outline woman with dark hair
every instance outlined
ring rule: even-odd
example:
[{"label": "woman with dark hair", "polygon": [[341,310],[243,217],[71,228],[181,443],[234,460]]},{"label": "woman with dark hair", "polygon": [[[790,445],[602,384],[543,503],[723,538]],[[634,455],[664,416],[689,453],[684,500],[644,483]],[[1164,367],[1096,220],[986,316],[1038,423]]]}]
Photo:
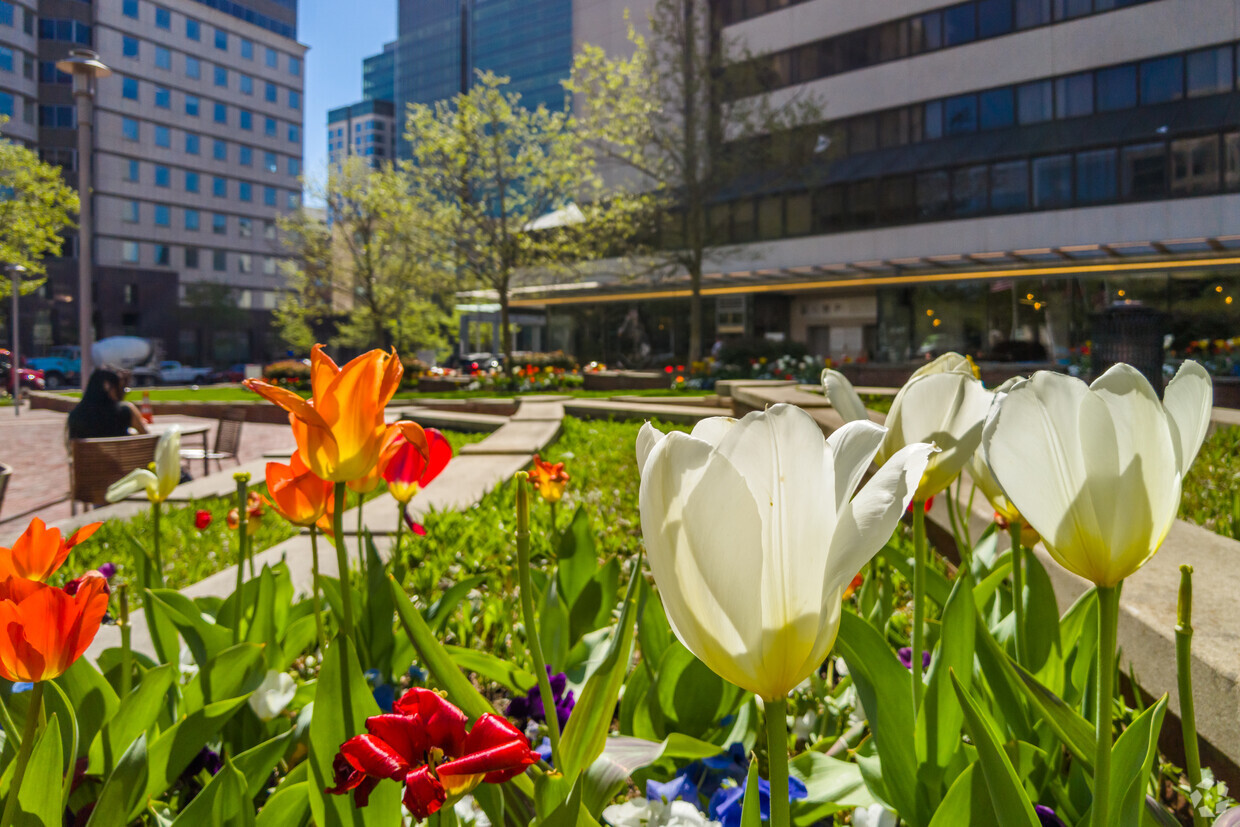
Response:
[{"label": "woman with dark hair", "polygon": [[127,436],[131,428],[141,435],[148,432],[138,409],[131,403],[124,400],[125,389],[119,372],[102,366],[92,372],[79,404],[72,409],[68,416],[68,435],[70,439],[99,438]]}]

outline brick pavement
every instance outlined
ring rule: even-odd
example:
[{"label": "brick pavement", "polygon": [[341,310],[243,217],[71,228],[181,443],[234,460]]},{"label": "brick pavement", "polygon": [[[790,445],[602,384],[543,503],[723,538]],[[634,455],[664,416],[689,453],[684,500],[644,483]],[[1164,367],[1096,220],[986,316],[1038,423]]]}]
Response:
[{"label": "brick pavement", "polygon": [[[64,438],[66,414],[24,407],[20,417],[15,416],[12,408],[0,408],[0,460],[14,469],[0,512],[0,535],[18,525],[7,521],[32,509],[38,509],[37,515],[49,522],[70,516],[69,502],[63,501],[68,489],[68,466]],[[242,463],[260,459],[266,451],[293,448],[293,440],[288,426],[245,423],[238,452]],[[160,416],[156,422],[199,423],[210,420],[181,416]],[[201,462],[194,462],[190,470],[196,477],[202,474]],[[198,447],[198,438],[186,441],[186,447]],[[208,443],[214,439],[214,423]],[[225,469],[233,464],[225,462]],[[218,467],[212,462],[212,471]]]}]

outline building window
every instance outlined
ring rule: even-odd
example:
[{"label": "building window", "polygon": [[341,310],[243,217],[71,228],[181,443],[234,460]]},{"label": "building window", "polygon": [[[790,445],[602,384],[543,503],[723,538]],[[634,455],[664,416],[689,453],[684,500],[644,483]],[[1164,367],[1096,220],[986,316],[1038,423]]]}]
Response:
[{"label": "building window", "polygon": [[1117,172],[1118,154],[1115,149],[1104,149],[1076,153],[1076,197],[1078,203],[1096,203],[1115,200],[1118,191]]},{"label": "building window", "polygon": [[239,182],[238,190],[239,194],[238,196],[240,201],[245,202],[252,202],[252,184],[249,182]]},{"label": "building window", "polygon": [[1013,89],[1008,87],[981,93],[979,97],[979,125],[982,130],[997,129],[1013,126],[1015,119],[1015,109]]},{"label": "building window", "polygon": [[201,36],[201,29],[199,21],[188,18],[186,20],[186,37],[191,40],[199,41]]},{"label": "building window", "polygon": [[978,117],[976,95],[965,95],[947,99],[944,103],[946,134],[951,135],[969,134],[977,131]]},{"label": "building window", "polygon": [[1192,53],[1187,56],[1186,63],[1187,94],[1190,98],[1230,91],[1234,87],[1235,77],[1233,70],[1233,50],[1231,45]]},{"label": "building window", "polygon": [[268,81],[265,85],[265,100],[272,103],[277,102],[278,98],[277,87]]},{"label": "building window", "polygon": [[122,118],[122,132],[125,139],[131,141],[139,141],[140,135],[139,128],[139,124],[136,119],[128,118]]},{"label": "building window", "polygon": [[8,72],[14,72],[15,68],[14,51],[7,47],[0,46],[0,70]]},{"label": "building window", "polygon": [[1013,27],[1013,6],[1011,0],[978,0],[977,8],[978,14],[978,28],[979,36],[983,38],[998,36],[1011,31]]},{"label": "building window", "polygon": [[1148,105],[1178,100],[1183,96],[1184,76],[1184,60],[1180,55],[1142,61],[1140,68],[1141,104]]},{"label": "building window", "polygon": [[264,187],[264,205],[273,207],[277,206],[277,200],[276,189],[273,187]]},{"label": "building window", "polygon": [[227,181],[224,177],[215,176],[213,179],[213,185],[212,192],[214,197],[221,198],[227,198]]},{"label": "building window", "polygon": [[275,137],[277,134],[277,124],[274,118],[265,118],[264,132],[266,136]]},{"label": "building window", "polygon": [[1171,192],[1176,195],[1194,195],[1214,192],[1219,189],[1220,165],[1218,136],[1180,140],[1171,143]]},{"label": "building window", "polygon": [[[885,177],[881,182],[880,197],[880,208],[882,220],[902,223],[915,217],[916,209],[914,193],[914,178],[910,175]],[[766,205],[760,203],[760,235],[765,232],[761,220],[761,211]]]},{"label": "building window", "polygon": [[1024,29],[1047,24],[1051,22],[1051,0],[1016,0],[1016,29]]},{"label": "building window", "polygon": [[217,249],[213,251],[213,270],[217,272],[225,272],[227,269],[226,251]]},{"label": "building window", "polygon": [[12,118],[15,112],[15,104],[16,100],[13,95],[5,92],[0,92],[0,114],[8,118]]},{"label": "building window", "polygon": [[125,180],[129,182],[139,182],[140,178],[140,165],[138,161],[132,159],[127,161],[126,170],[126,175]]},{"label": "building window", "polygon": [[953,212],[957,215],[972,215],[986,211],[988,191],[988,170],[985,164],[958,169],[954,172],[952,188],[953,202]]},{"label": "building window", "polygon": [[300,76],[301,72],[301,62],[299,58],[291,56],[289,58],[289,73],[295,76]]},{"label": "building window", "polygon": [[125,223],[140,223],[140,202],[134,200],[126,201],[122,214],[122,218]]},{"label": "building window", "polygon": [[135,19],[139,18],[139,7],[138,0],[123,0],[122,7],[122,11],[124,15]]},{"label": "building window", "polygon": [[288,174],[295,177],[300,175],[301,165],[300,159],[293,157],[288,157]]},{"label": "building window", "polygon": [[122,94],[123,98],[137,101],[139,98],[139,86],[137,78],[128,77],[122,78]]},{"label": "building window", "polygon": [[251,76],[243,74],[239,74],[239,88],[242,93],[246,95],[253,95],[253,79]]},{"label": "building window", "polygon": [[158,147],[165,148],[170,148],[171,144],[171,132],[169,127],[156,124],[155,127],[155,142]]},{"label": "building window", "polygon": [[1056,117],[1062,119],[1092,114],[1094,110],[1094,87],[1092,73],[1085,72],[1056,79]]},{"label": "building window", "polygon": [[1033,164],[1033,200],[1035,208],[1056,208],[1070,205],[1072,198],[1072,157],[1068,155],[1057,155],[1034,159]]},{"label": "building window", "polygon": [[1092,10],[1092,0],[1055,0],[1055,20],[1065,20],[1090,14]]},{"label": "building window", "polygon": [[1126,198],[1141,198],[1160,197],[1165,194],[1167,185],[1167,171],[1166,148],[1163,143],[1149,143],[1124,147],[1121,153],[1121,195]]},{"label": "building window", "polygon": [[166,227],[170,226],[170,206],[163,204],[156,204],[154,208],[154,222],[156,226]]},{"label": "building window", "polygon": [[1135,107],[1138,99],[1136,66],[1132,64],[1097,70],[1096,75],[1097,99],[1097,111],[1103,112],[1120,110]]},{"label": "building window", "polygon": [[227,142],[218,139],[213,140],[213,158],[216,160],[227,161]]},{"label": "building window", "polygon": [[990,209],[997,212],[1015,211],[1027,209],[1029,201],[1029,164],[1024,160],[993,164],[991,171],[990,182],[991,186]]},{"label": "building window", "polygon": [[218,29],[215,30],[214,42],[215,48],[220,50],[227,51],[228,47],[228,35],[226,31]]},{"label": "building window", "polygon": [[191,133],[186,133],[185,138],[185,150],[187,154],[196,155],[200,155],[200,138],[198,135]]},{"label": "building window", "polygon": [[254,45],[252,41],[244,38],[240,38],[240,51],[243,59],[252,60],[254,55]]},{"label": "building window", "polygon": [[220,213],[214,213],[212,221],[212,232],[216,235],[227,235],[227,216]]},{"label": "building window", "polygon": [[123,261],[127,263],[139,263],[139,246],[137,242],[131,241],[123,241],[121,255]]},{"label": "building window", "polygon": [[155,21],[158,28],[169,30],[171,27],[171,14],[169,10],[163,8],[157,7],[155,14]]},{"label": "building window", "polygon": [[264,167],[268,173],[276,173],[278,169],[277,164],[277,157],[275,153],[271,152],[264,152]]},{"label": "building window", "polygon": [[199,192],[199,173],[197,172],[187,170],[185,173],[184,182],[184,187],[187,192],[195,193]]},{"label": "building window", "polygon": [[169,49],[161,46],[155,46],[155,64],[157,68],[165,70],[171,70],[171,53]]},{"label": "building window", "polygon": [[300,128],[296,125],[290,124],[288,128],[288,140],[291,142],[299,142],[300,138]]},{"label": "building window", "polygon": [[286,198],[286,205],[288,210],[295,210],[299,207],[300,201],[300,194],[295,191],[288,191]]},{"label": "building window", "polygon": [[1017,107],[1019,123],[1024,125],[1051,120],[1054,116],[1054,99],[1052,82],[1048,80],[1022,84],[1017,89]]},{"label": "building window", "polygon": [[184,251],[184,257],[185,267],[188,269],[197,269],[199,266],[199,252],[197,248],[193,247],[186,247]]},{"label": "building window", "polygon": [[154,264],[161,266],[170,266],[170,247],[165,244],[154,244]]},{"label": "building window", "polygon": [[201,75],[201,63],[198,58],[186,55],[185,61],[186,77],[193,79],[200,79]]},{"label": "building window", "polygon": [[243,166],[252,166],[253,153],[251,147],[247,146],[241,146],[239,149],[239,163]]},{"label": "building window", "polygon": [[171,94],[169,89],[162,87],[156,87],[155,94],[155,103],[156,107],[167,109],[170,109],[170,100]]},{"label": "building window", "polygon": [[227,88],[228,84],[228,70],[224,67],[218,65],[214,67],[213,76],[214,86]]},{"label": "building window", "polygon": [[155,165],[155,180],[156,186],[165,188],[170,187],[170,170],[167,166],[159,165]]},{"label": "building window", "polygon": [[267,67],[274,68],[278,67],[278,54],[275,49],[268,47],[265,50],[265,62]]},{"label": "building window", "polygon": [[301,105],[300,93],[298,91],[290,89],[288,94],[289,96],[289,107],[293,109],[300,109]]},{"label": "building window", "polygon": [[139,41],[135,38],[127,36],[122,36],[122,53],[125,58],[139,58]]},{"label": "building window", "polygon": [[194,209],[186,209],[184,212],[184,230],[198,232],[200,225],[200,214],[198,210]]},{"label": "building window", "polygon": [[251,238],[253,234],[253,230],[252,219],[247,217],[238,217],[239,236],[242,238]]},{"label": "building window", "polygon": [[263,236],[265,240],[274,241],[277,239],[277,228],[273,220],[264,220],[263,225]]},{"label": "building window", "polygon": [[238,271],[242,274],[250,274],[252,271],[252,256],[248,253],[239,253],[237,257]]},{"label": "building window", "polygon": [[970,2],[951,7],[943,11],[944,46],[954,46],[973,41],[977,36],[974,4]]},{"label": "building window", "polygon": [[240,110],[239,117],[239,125],[243,130],[252,131],[253,126],[252,119],[252,113],[247,110]]},{"label": "building window", "polygon": [[1229,190],[1240,189],[1240,132],[1225,134],[1223,139],[1224,167],[1224,185]]},{"label": "building window", "polygon": [[214,120],[216,123],[227,124],[227,105],[221,102],[215,102],[213,109]]},{"label": "building window", "polygon": [[277,259],[272,256],[262,256],[262,270],[265,275],[273,276],[277,274]]},{"label": "building window", "polygon": [[185,114],[188,116],[199,117],[200,103],[198,96],[186,95],[185,102]]},{"label": "building window", "polygon": [[123,286],[123,302],[127,305],[136,305],[138,302],[138,284],[128,283]]}]

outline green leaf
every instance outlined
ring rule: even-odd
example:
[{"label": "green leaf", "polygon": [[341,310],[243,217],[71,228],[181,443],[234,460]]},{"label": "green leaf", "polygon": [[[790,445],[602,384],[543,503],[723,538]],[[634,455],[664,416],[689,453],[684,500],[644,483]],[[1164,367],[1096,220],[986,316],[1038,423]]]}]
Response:
[{"label": "green leaf", "polygon": [[257,587],[250,621],[244,628],[244,640],[264,646],[264,652],[268,668],[273,669],[279,668],[284,659],[280,646],[276,618],[276,579],[270,567],[265,565],[257,580]]},{"label": "green leaf", "polygon": [[213,827],[248,827],[255,824],[254,809],[249,796],[246,776],[227,758],[223,766],[200,792],[181,811],[172,823],[173,827],[189,827],[193,825],[209,825]]},{"label": "green leaf", "polygon": [[975,763],[967,767],[956,779],[937,809],[928,827],[990,827],[998,823],[983,773],[978,770],[979,764]]},{"label": "green leaf", "polygon": [[109,683],[87,658],[78,658],[69,669],[55,680],[56,685],[64,691],[75,712],[79,733],[78,758],[87,755],[96,735],[115,713],[119,705],[119,699]]},{"label": "green leaf", "polygon": [[392,825],[399,821],[400,784],[380,783],[372,793],[368,807],[356,808],[352,795],[331,795],[325,790],[334,785],[333,760],[342,745],[349,737],[365,732],[365,719],[380,713],[361,669],[349,638],[339,633],[325,652],[318,682],[309,734],[311,796],[310,803],[315,825]]},{"label": "green leaf", "polygon": [[13,821],[14,827],[62,827],[64,809],[61,795],[63,758],[61,730],[58,716],[53,714],[48,718],[46,727],[35,744],[27,764],[20,788],[17,792],[18,809]]},{"label": "green leaf", "polygon": [[147,733],[141,733],[117,762],[116,768],[106,777],[102,789],[87,823],[87,827],[125,827],[129,820],[126,814],[141,810],[144,803],[148,776]]},{"label": "green leaf", "polygon": [[[148,752],[149,762],[152,772],[147,778],[146,796],[152,798],[160,797],[176,781],[208,742],[212,740],[232,716],[245,705],[248,695],[212,703],[185,717],[163,732],[151,742]],[[130,820],[137,817],[140,810],[129,812]]]},{"label": "green leaf", "polygon": [[867,622],[848,612],[843,612],[835,649],[847,662],[882,761],[882,775],[887,794],[884,798],[915,827],[919,827],[927,820],[920,817],[916,803],[916,763],[915,726],[909,670],[905,668],[882,636]]},{"label": "green leaf", "polygon": [[[1054,588],[1044,567],[1033,551],[1028,551],[1023,555],[1025,562],[1025,636],[1029,661],[1027,667],[1032,673],[1037,673],[1062,661],[1059,617]],[[1059,685],[1056,679],[1051,685]]]},{"label": "green leaf", "polygon": [[539,827],[598,827],[598,823],[583,806],[584,777],[579,777],[564,801],[547,816],[538,821]]},{"label": "green leaf", "polygon": [[967,690],[972,682],[975,642],[976,610],[973,598],[971,577],[963,572],[958,579],[944,609],[938,646],[930,671],[922,706],[917,715],[916,728],[917,756],[921,765],[917,768],[929,798],[930,812],[934,810],[943,792],[940,788],[950,763],[962,745],[960,736],[964,713],[955,697],[950,674],[959,675],[962,687]]},{"label": "green leaf", "polygon": [[[189,598],[174,590],[158,589],[146,591],[146,599],[157,616],[180,632],[200,668],[205,667],[212,657],[232,644],[232,634],[229,628],[215,624],[204,618],[202,612]],[[176,663],[180,658],[161,658],[163,663]]]},{"label": "green leaf", "polygon": [[366,667],[378,669],[388,681],[392,678],[392,656],[395,649],[395,641],[393,631],[395,610],[390,591],[384,587],[387,573],[382,560],[378,555],[371,535],[368,531],[364,533],[367,560],[367,590],[358,627],[365,641],[364,651],[369,657]]},{"label": "green leaf", "polygon": [[719,677],[676,640],[666,648],[657,670],[654,691],[667,731],[702,737],[717,726],[720,720],[733,713],[745,695],[744,691]]},{"label": "green leaf", "polygon": [[310,802],[310,786],[308,782],[302,781],[295,784],[283,785],[269,798],[256,818],[256,827],[304,827],[309,824],[311,813]]},{"label": "green leaf", "polygon": [[234,761],[236,769],[247,779],[247,799],[253,799],[264,789],[275,767],[286,753],[291,744],[296,741],[297,731],[294,727],[279,735],[238,754]]},{"label": "green leaf", "polygon": [[1167,703],[1167,695],[1163,695],[1156,703],[1135,719],[1117,740],[1112,749],[1112,758],[1108,815],[1110,823],[1114,827],[1140,824],[1145,802],[1145,791],[1158,750],[1158,739]]},{"label": "green leaf", "polygon": [[762,827],[760,804],[760,790],[757,759],[756,755],[750,762],[748,770],[746,786],[742,806],[740,827]]},{"label": "green leaf", "polygon": [[440,632],[459,604],[468,594],[472,590],[486,582],[487,576],[483,574],[462,579],[456,582],[446,590],[429,608],[423,617],[432,631]]},{"label": "green leaf", "polygon": [[638,643],[644,662],[652,669],[658,664],[667,648],[674,639],[660,597],[648,583],[643,580],[639,585],[637,632]]},{"label": "green leaf", "polygon": [[474,673],[503,686],[512,692],[522,694],[527,692],[537,684],[536,677],[511,661],[501,659],[490,653],[458,646],[445,645],[445,649],[459,668]]},{"label": "green leaf", "polygon": [[560,535],[560,543],[557,555],[557,564],[556,578],[559,585],[561,597],[570,608],[577,602],[599,568],[593,535],[585,509],[579,506],[573,516],[569,528]]},{"label": "green leaf", "polygon": [[[926,594],[940,606],[944,606],[949,598],[952,589],[951,584],[943,574],[932,567],[926,567]],[[912,558],[906,556],[899,550],[889,545],[884,548],[881,553],[886,561],[906,578],[910,584],[913,580],[914,567]]]},{"label": "green leaf", "polygon": [[1089,686],[1089,681],[1096,659],[1098,627],[1098,607],[1096,591],[1091,589],[1080,596],[1064,614],[1060,622],[1061,640],[1071,644],[1064,647],[1064,660],[1065,672],[1061,689],[1061,694],[1067,704],[1075,706],[1080,702]]},{"label": "green leaf", "polygon": [[997,590],[999,586],[1007,582],[1011,573],[1012,563],[1010,555],[1005,554],[1001,562],[988,574],[982,578],[974,589],[974,603],[980,607],[986,607]]},{"label": "green leaf", "polygon": [[1040,822],[1028,798],[1012,764],[1000,743],[999,737],[973,699],[952,673],[952,682],[964,713],[965,726],[978,752],[978,758],[996,816],[995,827],[1040,827]]},{"label": "green leaf", "polygon": [[78,741],[78,730],[74,711],[64,691],[53,682],[48,682],[44,688],[43,703],[47,717],[57,716],[62,723],[60,727],[61,737],[61,757],[64,762],[61,767],[62,780],[62,807],[68,802],[69,794],[74,778],[75,764],[79,746]]},{"label": "green leaf", "polygon": [[602,753],[615,711],[618,696],[627,673],[635,632],[635,599],[637,582],[641,580],[642,558],[640,554],[634,564],[614,636],[602,664],[588,680],[576,704],[563,733],[560,751],[564,765],[561,770],[567,778],[574,779]]},{"label": "green leaf", "polygon": [[113,758],[122,754],[140,733],[151,730],[164,707],[165,697],[178,673],[178,665],[167,664],[148,671],[137,688],[122,700],[117,711],[106,724],[101,734],[101,746],[105,772],[112,770]]},{"label": "green leaf", "polygon": [[823,820],[843,808],[865,806],[875,803],[875,798],[867,787],[858,765],[810,750],[795,757],[790,763],[791,772],[806,784],[807,795],[805,799],[791,802],[791,810],[794,824],[813,824]]},{"label": "green leaf", "polygon": [[654,741],[622,735],[609,737],[601,755],[593,762],[585,774],[583,804],[590,813],[596,815],[610,802],[634,773],[662,759],[698,760],[715,756],[724,751],[719,746],[675,732],[663,741]]},{"label": "green leaf", "polygon": [[257,644],[245,642],[223,649],[209,659],[199,672],[182,690],[182,711],[188,713],[199,709],[212,700],[230,698],[253,691],[261,683],[266,671],[263,647]]}]

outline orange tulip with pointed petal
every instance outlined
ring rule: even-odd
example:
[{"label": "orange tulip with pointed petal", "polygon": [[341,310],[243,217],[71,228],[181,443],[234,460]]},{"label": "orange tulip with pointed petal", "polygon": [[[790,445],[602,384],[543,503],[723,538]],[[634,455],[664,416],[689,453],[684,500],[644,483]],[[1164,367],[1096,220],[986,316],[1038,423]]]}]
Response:
[{"label": "orange tulip with pointed petal", "polygon": [[94,639],[107,608],[109,592],[106,579],[97,572],[92,571],[62,589],[31,580],[11,577],[0,583],[0,676],[7,680],[35,682],[54,678],[64,673],[86,650]]},{"label": "orange tulip with pointed petal", "polygon": [[82,526],[65,541],[58,528],[49,528],[36,516],[11,548],[0,547],[0,579],[14,577],[43,582],[61,567],[74,546],[86,540],[102,526],[101,522],[92,523]]},{"label": "orange tulip with pointed petal", "polygon": [[307,527],[314,524],[325,514],[332,495],[332,483],[317,476],[311,472],[299,453],[293,454],[289,465],[269,461],[266,467],[266,479],[269,497],[267,501],[273,509],[293,525]]},{"label": "orange tulip with pointed petal", "polygon": [[561,499],[570,477],[564,469],[564,462],[554,463],[542,460],[539,456],[535,455],[532,469],[529,476],[531,483],[546,502],[551,503],[558,503]]},{"label": "orange tulip with pointed petal", "polygon": [[376,464],[388,429],[385,423],[384,410],[399,386],[404,369],[395,353],[372,350],[340,367],[316,344],[311,355],[312,399],[306,400],[292,392],[258,380],[246,380],[245,386],[289,412],[290,422],[299,451],[309,468],[320,478],[334,482],[347,482],[367,476]]}]

